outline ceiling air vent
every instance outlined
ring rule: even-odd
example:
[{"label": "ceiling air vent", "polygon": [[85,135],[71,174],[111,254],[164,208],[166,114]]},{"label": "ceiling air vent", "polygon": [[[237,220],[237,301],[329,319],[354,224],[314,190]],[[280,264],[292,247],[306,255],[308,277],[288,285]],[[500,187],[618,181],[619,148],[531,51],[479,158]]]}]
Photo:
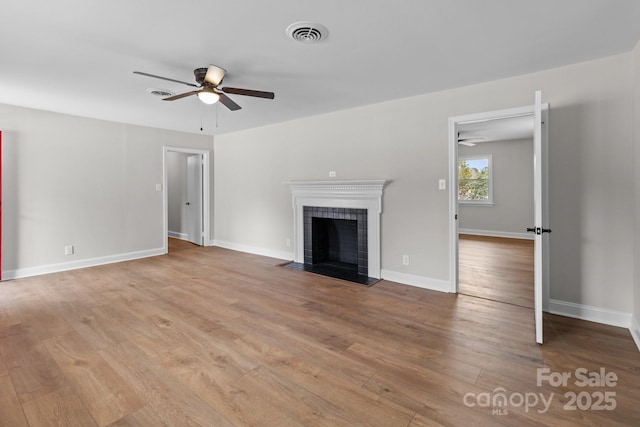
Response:
[{"label": "ceiling air vent", "polygon": [[146,91],[150,94],[154,96],[161,97],[169,97],[174,95],[174,93],[170,91],[164,89],[150,88]]},{"label": "ceiling air vent", "polygon": [[327,28],[320,24],[309,22],[297,22],[287,27],[286,32],[289,37],[296,41],[307,43],[316,43],[328,38],[328,32]]}]

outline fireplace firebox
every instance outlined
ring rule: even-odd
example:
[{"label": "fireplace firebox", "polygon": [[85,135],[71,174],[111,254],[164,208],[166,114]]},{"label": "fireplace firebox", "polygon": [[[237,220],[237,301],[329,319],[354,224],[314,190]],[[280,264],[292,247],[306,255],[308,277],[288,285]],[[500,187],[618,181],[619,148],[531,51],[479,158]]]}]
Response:
[{"label": "fireplace firebox", "polygon": [[366,277],[368,272],[367,223],[367,209],[314,207],[304,206],[304,263],[309,266],[347,270]]}]

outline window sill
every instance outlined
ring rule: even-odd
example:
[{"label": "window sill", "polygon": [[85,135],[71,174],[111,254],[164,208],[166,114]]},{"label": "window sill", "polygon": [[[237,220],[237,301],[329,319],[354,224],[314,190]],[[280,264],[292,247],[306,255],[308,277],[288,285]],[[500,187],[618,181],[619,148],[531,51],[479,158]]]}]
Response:
[{"label": "window sill", "polygon": [[460,201],[457,203],[461,206],[468,206],[489,207],[494,207],[494,202],[476,201],[474,202],[470,201]]}]

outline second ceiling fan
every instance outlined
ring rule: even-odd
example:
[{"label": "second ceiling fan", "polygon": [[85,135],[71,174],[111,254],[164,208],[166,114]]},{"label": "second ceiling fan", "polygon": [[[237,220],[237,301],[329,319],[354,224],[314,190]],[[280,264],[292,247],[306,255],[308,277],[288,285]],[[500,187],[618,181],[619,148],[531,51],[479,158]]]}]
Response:
[{"label": "second ceiling fan", "polygon": [[269,99],[274,99],[274,93],[272,92],[229,87],[219,87],[227,71],[214,65],[210,65],[206,68],[198,68],[194,70],[194,74],[197,84],[182,81],[138,71],[132,73],[145,76],[184,84],[190,86],[195,87],[200,89],[164,98],[162,99],[169,102],[193,95],[197,95],[202,102],[208,104],[212,104],[219,101],[229,109],[233,111],[241,109],[239,105],[229,98],[225,93],[241,95]]}]

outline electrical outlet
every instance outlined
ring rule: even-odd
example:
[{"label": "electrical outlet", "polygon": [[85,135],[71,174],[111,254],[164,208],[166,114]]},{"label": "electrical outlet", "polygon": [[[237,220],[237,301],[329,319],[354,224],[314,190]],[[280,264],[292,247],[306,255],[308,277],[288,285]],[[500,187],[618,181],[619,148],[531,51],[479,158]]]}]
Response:
[{"label": "electrical outlet", "polygon": [[336,171],[329,171],[329,177],[335,177],[337,176]]},{"label": "electrical outlet", "polygon": [[73,255],[74,253],[74,246],[72,245],[68,245],[64,247],[64,251],[65,255]]},{"label": "electrical outlet", "polygon": [[403,255],[402,258],[402,264],[406,266],[410,265],[410,259],[409,255]]}]

